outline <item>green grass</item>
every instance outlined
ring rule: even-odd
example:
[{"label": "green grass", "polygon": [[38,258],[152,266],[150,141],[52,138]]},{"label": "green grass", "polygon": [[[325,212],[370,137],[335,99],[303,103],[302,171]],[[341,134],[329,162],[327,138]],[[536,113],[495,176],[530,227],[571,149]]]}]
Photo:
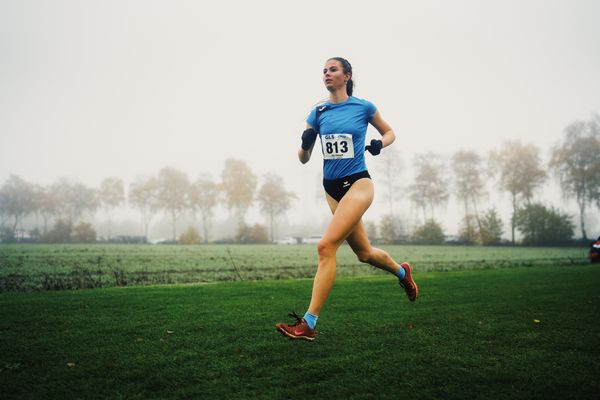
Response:
[{"label": "green grass", "polygon": [[[201,245],[197,246],[103,245],[0,245],[0,291],[27,291],[141,285],[226,281],[237,280],[265,280],[299,278],[308,278],[314,276],[317,257],[315,245],[286,246],[268,245]],[[574,264],[586,262],[587,249],[575,248],[549,248],[441,246],[387,246],[382,247],[398,260],[414,262],[416,270],[420,272],[544,265]],[[361,264],[348,246],[342,246],[338,252],[338,276],[376,275],[381,273],[367,265]]]},{"label": "green grass", "polygon": [[3,399],[91,398],[134,399],[208,398],[295,399],[400,399],[561,399],[594,398],[600,391],[600,320],[600,271],[593,265],[564,266],[416,273],[422,296],[416,303],[409,303],[391,276],[373,276],[338,279],[324,311],[320,316],[316,342],[292,342],[275,332],[274,323],[285,319],[289,310],[304,312],[310,296],[312,280],[259,281],[192,285],[115,288],[87,290],[0,294],[0,385]]}]

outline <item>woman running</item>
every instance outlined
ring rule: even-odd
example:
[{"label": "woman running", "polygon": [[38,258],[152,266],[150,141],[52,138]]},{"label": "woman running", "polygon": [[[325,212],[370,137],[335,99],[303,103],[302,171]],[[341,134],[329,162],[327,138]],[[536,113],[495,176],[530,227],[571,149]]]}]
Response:
[{"label": "woman running", "polygon": [[[323,81],[329,93],[329,101],[313,109],[308,117],[306,129],[302,135],[302,145],[298,152],[299,161],[304,164],[310,160],[316,137],[320,136],[324,161],[323,183],[327,202],[333,214],[332,219],[318,245],[318,267],[314,280],[310,305],[303,318],[294,313],[289,314],[297,320],[294,324],[276,323],[276,329],[287,337],[294,339],[314,340],[318,316],[328,297],[336,277],[336,251],[346,239],[360,261],[389,272],[397,276],[410,301],[414,301],[418,296],[418,287],[411,276],[412,268],[409,263],[397,264],[388,253],[371,245],[361,218],[371,204],[374,196],[374,187],[366,166],[364,152],[369,151],[374,157],[395,140],[395,135],[389,124],[384,121],[376,107],[369,101],[353,97],[352,67],[348,61],[338,56],[327,60],[323,72]],[[381,135],[381,140],[374,139],[365,147],[366,129],[369,123],[375,127]]]}]

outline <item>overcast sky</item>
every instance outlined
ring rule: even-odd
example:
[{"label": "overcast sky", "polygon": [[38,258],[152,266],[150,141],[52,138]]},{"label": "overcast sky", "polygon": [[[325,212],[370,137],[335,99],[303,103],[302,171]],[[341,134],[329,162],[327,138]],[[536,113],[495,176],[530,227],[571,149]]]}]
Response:
[{"label": "overcast sky", "polygon": [[[396,146],[407,166],[415,154],[430,151],[448,155],[461,148],[478,150],[483,156],[507,140],[517,139],[539,145],[546,160],[550,147],[562,138],[565,125],[600,111],[600,1],[567,0],[561,1],[496,0],[458,1],[229,1],[62,1],[0,0],[0,183],[13,173],[35,183],[48,184],[64,176],[96,187],[104,177],[119,176],[128,184],[137,174],[153,174],[167,164],[185,171],[192,180],[205,171],[218,181],[225,158],[245,159],[258,176],[273,171],[286,178],[286,188],[298,194],[302,205],[312,204],[323,159],[318,153],[305,167],[297,161],[296,153],[307,114],[314,104],[328,96],[320,77],[326,58],[342,55],[353,64],[356,96],[371,100],[398,135]],[[378,159],[368,157],[369,167],[374,170]],[[411,176],[408,170],[403,173],[408,184]]]}]

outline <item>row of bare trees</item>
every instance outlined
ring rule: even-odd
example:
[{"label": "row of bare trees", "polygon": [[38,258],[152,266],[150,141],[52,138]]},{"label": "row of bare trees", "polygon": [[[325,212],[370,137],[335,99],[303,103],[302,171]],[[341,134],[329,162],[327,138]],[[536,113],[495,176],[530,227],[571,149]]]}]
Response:
[{"label": "row of bare trees", "polygon": [[265,174],[262,184],[258,189],[258,178],[244,160],[226,159],[220,182],[214,182],[206,175],[201,175],[195,182],[190,182],[187,176],[184,172],[168,167],[164,168],[155,176],[138,177],[129,187],[129,203],[141,212],[144,228],[144,235],[147,236],[149,224],[158,211],[162,209],[171,216],[174,241],[176,237],[176,222],[181,213],[188,212],[200,216],[203,229],[203,238],[207,242],[215,208],[222,202],[239,223],[243,223],[248,209],[256,202],[267,219],[272,241],[275,236],[275,230],[280,217],[291,207],[291,201],[296,197],[294,193],[286,191],[281,177],[273,173]]},{"label": "row of bare trees", "polygon": [[110,212],[124,202],[123,182],[117,178],[106,178],[98,189],[93,189],[83,184],[63,178],[48,186],[43,186],[29,182],[16,175],[11,175],[0,189],[0,226],[7,226],[14,234],[24,218],[32,214],[43,220],[43,233],[47,232],[50,219],[61,220],[71,226],[79,220],[84,214],[94,212],[101,208],[108,213],[110,218]]},{"label": "row of bare trees", "polygon": [[[600,116],[596,115],[589,120],[575,122],[566,127],[563,141],[552,147],[550,161],[544,166],[537,146],[516,141],[507,142],[486,157],[470,150],[457,151],[447,162],[441,155],[430,153],[415,156],[413,163],[414,171],[413,182],[402,189],[423,218],[423,223],[435,220],[435,212],[445,207],[451,195],[459,202],[464,213],[462,230],[467,236],[476,231],[480,237],[489,234],[498,237],[499,219],[494,209],[481,210],[481,204],[488,195],[488,183],[495,183],[500,190],[510,195],[512,207],[511,238],[515,241],[516,216],[519,210],[532,205],[548,178],[548,171],[553,172],[559,183],[565,198],[574,198],[578,204],[582,239],[587,239],[584,214],[591,207],[600,207]],[[103,211],[109,223],[115,209],[127,203],[139,210],[143,221],[143,234],[147,236],[150,223],[160,210],[170,217],[175,241],[177,219],[185,212],[201,218],[204,240],[208,241],[211,223],[216,207],[223,204],[238,223],[242,223],[249,208],[256,203],[267,220],[271,239],[275,238],[278,221],[290,207],[296,195],[285,190],[283,179],[275,174],[268,174],[262,177],[262,185],[258,187],[259,179],[244,160],[227,159],[218,183],[205,174],[192,182],[185,173],[174,168],[165,167],[155,175],[138,177],[129,185],[126,197],[124,181],[114,177],[105,179],[96,190],[82,184],[62,179],[47,187],[29,183],[17,176],[11,176],[0,189],[0,225],[7,226],[14,232],[24,217],[32,214],[43,220],[43,232],[46,232],[49,219],[62,220],[71,225],[83,215]],[[382,185],[386,193],[391,217],[394,213],[393,207],[397,194],[401,158],[391,150],[383,153],[377,165],[382,175]]]},{"label": "row of bare trees", "polygon": [[192,182],[184,172],[171,167],[162,168],[155,176],[139,176],[129,185],[126,197],[124,182],[120,178],[112,177],[104,179],[98,188],[90,188],[83,184],[62,179],[46,187],[28,182],[12,174],[0,189],[0,226],[8,226],[14,235],[23,218],[32,214],[43,220],[42,234],[47,233],[49,220],[62,221],[71,226],[81,219],[84,214],[92,215],[99,211],[103,211],[109,224],[109,236],[113,211],[128,202],[130,206],[138,210],[142,218],[143,233],[147,238],[150,222],[161,211],[170,217],[172,224],[173,241],[177,238],[176,226],[178,218],[186,211],[194,216],[200,215],[202,221],[204,241],[209,239],[209,229],[215,208],[222,202],[239,223],[243,223],[248,209],[257,201],[262,213],[266,216],[272,240],[279,219],[290,207],[295,195],[285,190],[282,177],[272,173],[262,177],[262,185],[258,187],[259,179],[244,161],[233,159],[227,159],[221,175],[221,182],[214,182],[206,175],[202,175],[196,180]]},{"label": "row of bare trees", "polygon": [[[499,148],[485,157],[472,150],[461,150],[453,154],[449,161],[439,154],[430,153],[418,155],[413,160],[414,173],[413,182],[401,190],[407,193],[412,203],[422,216],[424,222],[435,219],[435,210],[444,209],[452,193],[462,206],[464,214],[463,219],[464,229],[469,229],[470,223],[475,223],[482,233],[483,214],[494,221],[493,210],[482,213],[479,206],[487,195],[487,184],[491,181],[502,191],[506,192],[510,195],[512,207],[511,230],[511,237],[514,244],[516,216],[519,209],[532,204],[549,175],[547,171],[551,171],[558,180],[564,197],[575,199],[579,208],[579,216],[582,238],[587,239],[584,216],[587,209],[593,206],[600,207],[600,116],[595,115],[589,120],[575,122],[566,127],[563,141],[552,148],[550,160],[546,166],[542,161],[539,148],[533,144],[525,144],[517,140],[506,142]],[[393,199],[397,197],[394,190],[397,187],[393,181],[398,179],[399,157],[395,155],[387,159],[379,169],[384,178],[384,185],[389,205],[389,215],[393,214]]]}]

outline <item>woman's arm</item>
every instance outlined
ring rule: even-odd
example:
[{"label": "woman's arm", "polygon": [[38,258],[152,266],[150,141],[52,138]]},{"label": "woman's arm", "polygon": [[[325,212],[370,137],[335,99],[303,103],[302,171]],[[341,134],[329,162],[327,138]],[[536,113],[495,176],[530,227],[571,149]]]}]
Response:
[{"label": "woman's arm", "polygon": [[382,136],[381,140],[384,148],[393,143],[396,137],[394,132],[391,127],[381,116],[380,112],[376,111],[370,122],[378,131]]}]

